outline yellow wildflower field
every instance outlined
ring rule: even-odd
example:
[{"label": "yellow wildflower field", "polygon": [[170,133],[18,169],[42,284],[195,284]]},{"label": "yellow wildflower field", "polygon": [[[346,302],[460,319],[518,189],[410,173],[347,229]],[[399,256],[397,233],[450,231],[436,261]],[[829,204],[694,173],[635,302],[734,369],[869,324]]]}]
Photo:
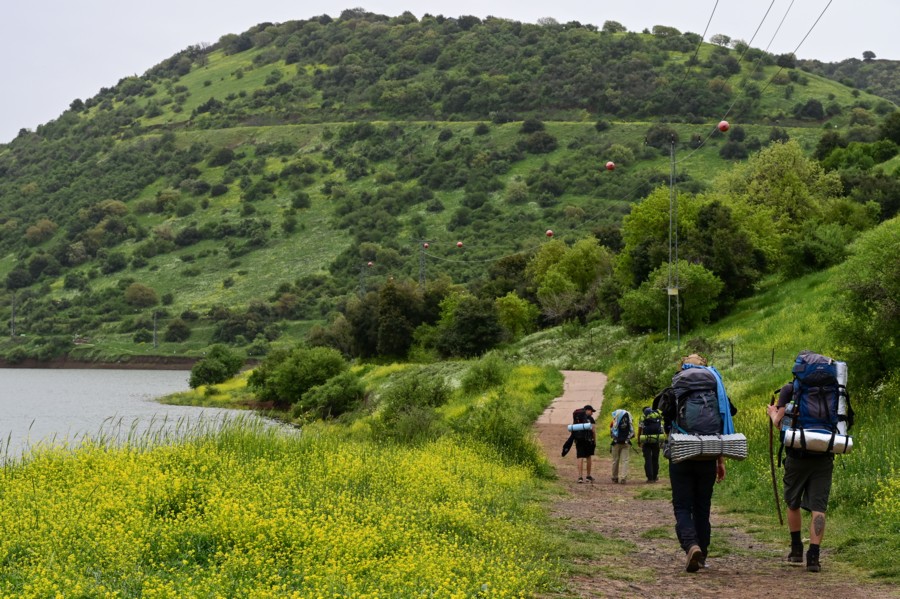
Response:
[{"label": "yellow wildflower field", "polygon": [[338,428],[301,434],[240,421],[188,435],[184,440],[163,444],[127,444],[116,448],[88,442],[77,448],[45,448],[4,467],[0,487],[0,594],[4,597],[251,597],[522,597],[547,588],[558,575],[551,559],[541,556],[540,506],[532,501],[535,481],[528,468],[505,465],[498,458],[450,437],[415,447],[382,444],[345,437]]}]

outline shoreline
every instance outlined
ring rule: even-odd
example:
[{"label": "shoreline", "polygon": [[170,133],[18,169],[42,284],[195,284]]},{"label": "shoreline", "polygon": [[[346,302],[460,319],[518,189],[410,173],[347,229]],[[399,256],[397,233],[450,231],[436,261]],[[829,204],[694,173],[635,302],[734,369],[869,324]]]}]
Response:
[{"label": "shoreline", "polygon": [[64,355],[47,361],[29,358],[16,363],[12,363],[0,358],[0,369],[94,369],[101,370],[105,369],[126,370],[190,370],[199,358],[194,358],[183,356],[157,356],[146,355],[142,356],[133,356],[123,360],[111,362],[78,360]]}]

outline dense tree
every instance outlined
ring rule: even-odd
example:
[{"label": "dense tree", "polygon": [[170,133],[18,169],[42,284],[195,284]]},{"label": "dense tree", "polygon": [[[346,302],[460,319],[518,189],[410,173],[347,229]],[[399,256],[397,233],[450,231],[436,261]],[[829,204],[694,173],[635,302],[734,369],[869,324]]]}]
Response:
[{"label": "dense tree", "polygon": [[[677,296],[673,296],[673,311],[677,301],[680,305],[679,310],[682,332],[707,322],[719,305],[719,296],[724,286],[723,282],[711,272],[702,266],[680,261],[671,271],[677,272],[678,292]],[[623,322],[631,329],[637,331],[666,331],[669,321],[667,288],[670,280],[670,270],[668,266],[663,266],[652,272],[648,280],[637,289],[626,292],[621,301]]]},{"label": "dense tree", "polygon": [[442,311],[440,320],[437,326],[438,331],[436,341],[438,351],[445,357],[472,357],[482,354],[501,341],[503,330],[499,323],[494,304],[491,300],[478,298],[468,294],[454,294],[445,299],[441,304]]},{"label": "dense tree", "polygon": [[189,383],[192,389],[203,385],[212,385],[222,383],[237,374],[243,364],[243,357],[222,345],[213,345],[208,348],[204,356],[192,368]]},{"label": "dense tree", "polygon": [[346,371],[349,366],[338,351],[330,348],[320,347],[309,348],[300,346],[289,351],[283,350],[270,353],[259,367],[253,371],[248,379],[248,385],[262,401],[271,401],[281,404],[294,404],[301,401],[305,393],[314,387],[326,383],[329,379]]},{"label": "dense tree", "polygon": [[895,218],[860,236],[853,248],[853,255],[838,268],[841,309],[835,312],[838,316],[835,324],[841,344],[851,348],[851,355],[861,381],[874,382],[888,372],[900,368],[900,304],[896,301],[900,294],[900,219]]},{"label": "dense tree", "polygon": [[124,291],[124,299],[127,304],[137,307],[148,307],[153,306],[159,303],[159,298],[155,290],[143,284],[135,282],[130,284]]},{"label": "dense tree", "polygon": [[516,340],[525,334],[532,332],[535,328],[540,309],[511,291],[505,295],[494,300],[499,322],[505,331],[509,339]]}]

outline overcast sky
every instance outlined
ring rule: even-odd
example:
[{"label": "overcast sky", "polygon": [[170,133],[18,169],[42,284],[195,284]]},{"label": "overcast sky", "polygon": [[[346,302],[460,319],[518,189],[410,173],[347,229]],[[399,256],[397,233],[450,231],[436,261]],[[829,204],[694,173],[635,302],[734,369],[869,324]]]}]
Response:
[{"label": "overcast sky", "polygon": [[[37,125],[58,117],[75,98],[87,99],[126,76],[137,75],[188,46],[202,42],[213,43],[226,33],[241,33],[257,23],[305,19],[325,13],[337,18],[342,10],[359,6],[374,13],[396,16],[409,9],[417,18],[425,14],[492,16],[533,23],[542,17],[601,26],[607,20],[618,21],[634,32],[660,24],[702,34],[713,13],[706,39],[717,32],[749,42],[771,4],[771,10],[751,45],[777,53],[794,51],[827,5],[829,0],[792,0],[760,0],[634,0],[615,2],[560,0],[541,2],[533,0],[272,0],[156,0],[150,3],[127,0],[8,0],[0,13],[0,48],[2,84],[0,95],[0,144],[10,141],[21,128],[34,129]],[[872,50],[878,58],[900,59],[900,0],[833,0],[817,25],[796,53],[801,58],[816,58],[827,62],[862,56],[863,51]],[[773,34],[787,11],[787,17],[773,42]]]}]

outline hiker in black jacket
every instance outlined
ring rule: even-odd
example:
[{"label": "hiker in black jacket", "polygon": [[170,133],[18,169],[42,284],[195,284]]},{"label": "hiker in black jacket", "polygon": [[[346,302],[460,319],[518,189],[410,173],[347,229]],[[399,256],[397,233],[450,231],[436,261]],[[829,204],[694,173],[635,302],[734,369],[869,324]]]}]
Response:
[{"label": "hiker in black jacket", "polygon": [[[716,459],[688,459],[676,462],[670,460],[669,467],[676,534],[680,544],[686,555],[686,572],[696,572],[706,564],[711,535],[710,512],[714,485],[725,479],[726,473],[724,457],[720,456]],[[684,392],[678,385],[680,378],[693,368],[693,374],[699,372],[705,376],[712,376],[713,368],[708,368],[706,359],[696,354],[682,358],[680,371],[673,379],[673,386],[659,393],[654,400],[653,408],[661,410],[664,421],[664,428],[667,435],[677,432],[696,434],[694,430],[682,430],[680,424],[679,403],[687,400],[690,391]],[[715,370],[713,394],[723,396],[717,402],[716,411],[724,409],[729,415],[720,417],[727,419],[730,429],[731,417],[737,412],[724,393],[724,386],[719,375]],[[718,433],[728,432],[721,423]]]},{"label": "hiker in black jacket", "polygon": [[[577,483],[592,483],[594,480],[591,474],[592,464],[592,457],[595,453],[596,445],[596,434],[593,426],[588,434],[581,437],[576,437],[575,442],[578,473]],[[594,425],[596,420],[593,417],[594,410],[591,405],[586,405],[583,409],[587,417],[587,421]]]}]

